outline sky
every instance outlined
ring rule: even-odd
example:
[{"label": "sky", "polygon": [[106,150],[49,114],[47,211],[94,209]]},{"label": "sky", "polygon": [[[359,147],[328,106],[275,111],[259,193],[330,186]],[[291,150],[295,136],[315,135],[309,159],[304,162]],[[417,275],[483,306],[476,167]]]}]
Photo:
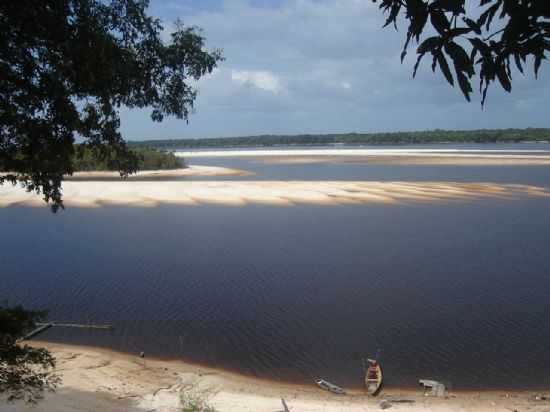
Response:
[{"label": "sky", "polygon": [[415,60],[413,48],[402,65],[400,59],[406,28],[382,28],[384,17],[372,0],[151,0],[149,12],[162,20],[167,38],[177,17],[186,25],[201,27],[208,49],[222,48],[225,59],[214,72],[197,82],[198,97],[188,122],[168,117],[161,123],[151,122],[149,110],[121,110],[121,129],[125,138],[131,140],[238,136],[269,134],[332,133],[452,129],[550,127],[550,65],[543,63],[537,81],[531,73],[514,75],[513,90],[510,95],[495,85],[490,89],[486,107],[481,109],[479,93],[474,95],[471,104],[466,101],[458,88],[451,87],[439,72],[432,73],[428,59],[421,66],[416,78],[412,80],[412,70]]}]

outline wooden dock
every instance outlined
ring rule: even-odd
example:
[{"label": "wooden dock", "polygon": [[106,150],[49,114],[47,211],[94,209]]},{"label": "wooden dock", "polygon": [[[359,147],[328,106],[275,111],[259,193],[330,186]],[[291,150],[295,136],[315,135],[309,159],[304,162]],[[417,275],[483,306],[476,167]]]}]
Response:
[{"label": "wooden dock", "polygon": [[60,327],[84,328],[89,329],[113,329],[113,325],[88,324],[65,323],[52,322],[50,323],[36,323],[37,326],[42,326],[50,324],[53,326]]},{"label": "wooden dock", "polygon": [[17,340],[16,342],[19,342],[27,340],[32,338],[33,337],[46,330],[53,326],[53,323],[44,323],[36,326],[38,326],[38,327]]},{"label": "wooden dock", "polygon": [[20,342],[31,339],[46,330],[52,327],[66,327],[88,329],[94,329],[109,330],[113,329],[113,325],[88,324],[63,323],[53,322],[43,323],[40,322],[36,323],[37,328],[28,333],[15,341]]}]

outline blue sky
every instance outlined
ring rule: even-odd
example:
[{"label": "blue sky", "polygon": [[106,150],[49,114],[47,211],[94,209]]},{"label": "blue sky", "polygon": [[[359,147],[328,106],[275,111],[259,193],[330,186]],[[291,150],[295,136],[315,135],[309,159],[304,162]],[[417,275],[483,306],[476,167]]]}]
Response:
[{"label": "blue sky", "polygon": [[472,103],[467,103],[458,90],[449,86],[439,73],[433,74],[426,60],[415,80],[411,80],[414,61],[413,49],[403,65],[399,59],[405,30],[382,29],[383,17],[372,0],[151,0],[150,12],[162,19],[168,34],[174,21],[179,17],[185,24],[201,27],[207,40],[207,48],[222,48],[226,59],[215,72],[195,84],[199,92],[195,112],[188,121],[167,118],[161,123],[151,122],[148,110],[122,110],[121,126],[124,137],[131,140],[277,134],[361,132],[419,130],[439,128],[456,129],[524,127],[550,127],[550,80],[548,66],[543,64],[537,81],[530,73],[524,77],[518,74],[514,77],[513,92],[509,94],[495,87],[490,90],[486,109],[480,110],[479,95],[474,95]]}]

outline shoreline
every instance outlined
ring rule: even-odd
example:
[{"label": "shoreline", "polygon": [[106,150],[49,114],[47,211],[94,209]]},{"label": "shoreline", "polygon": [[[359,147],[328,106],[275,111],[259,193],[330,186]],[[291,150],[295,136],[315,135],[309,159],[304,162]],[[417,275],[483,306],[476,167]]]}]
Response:
[{"label": "shoreline", "polygon": [[[238,380],[243,380],[262,385],[278,386],[316,392],[320,391],[313,381],[309,384],[254,376],[234,370],[219,368],[180,357],[146,355],[143,359],[154,362],[175,364],[182,367],[201,371],[205,374],[213,373],[226,375]],[[98,352],[114,356],[126,357],[134,359],[139,358],[139,354],[105,347],[86,344],[56,342],[38,339],[32,339],[24,342],[30,346],[58,348]],[[475,394],[500,394],[505,393],[518,395],[528,393],[550,393],[550,387],[542,387],[515,388],[511,387],[467,388],[469,387],[448,388],[448,391],[454,394],[470,395]],[[392,394],[399,393],[407,393],[413,395],[420,395],[424,389],[418,384],[413,385],[393,385],[389,387],[383,386],[382,393]],[[362,385],[355,387],[345,386],[347,393],[353,396],[367,395]]]},{"label": "shoreline", "polygon": [[[386,400],[392,402],[392,409],[418,412],[430,409],[446,412],[469,410],[492,411],[496,408],[523,409],[527,407],[542,406],[550,407],[550,401],[535,401],[536,394],[547,396],[549,391],[535,390],[451,390],[446,398],[425,397],[421,388],[384,388],[378,397],[370,397],[362,390],[349,390],[346,396],[333,395],[312,385],[297,385],[244,376],[236,373],[198,365],[179,360],[164,360],[133,355],[102,348],[37,341],[28,341],[30,345],[49,348],[58,361],[57,370],[64,381],[55,393],[47,395],[38,405],[45,410],[64,412],[80,410],[101,410],[105,412],[125,411],[140,412],[151,411],[164,412],[181,411],[181,397],[199,397],[205,400],[219,412],[238,412],[242,411],[271,412],[282,409],[280,399],[284,398],[291,411],[357,412],[379,407],[379,401]],[[0,405],[0,411],[4,412],[37,410],[19,403]]]}]

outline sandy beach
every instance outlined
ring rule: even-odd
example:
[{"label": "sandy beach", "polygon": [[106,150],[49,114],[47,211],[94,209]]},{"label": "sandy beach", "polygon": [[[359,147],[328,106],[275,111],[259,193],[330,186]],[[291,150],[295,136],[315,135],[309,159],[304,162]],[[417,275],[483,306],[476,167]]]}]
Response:
[{"label": "sandy beach", "polygon": [[[132,181],[118,181],[105,182],[89,181],[68,181],[63,184],[64,205],[75,207],[98,207],[106,205],[119,205],[141,207],[153,207],[163,204],[190,205],[213,204],[217,205],[240,206],[251,204],[263,204],[279,206],[289,206],[297,204],[337,205],[352,204],[392,204],[458,201],[471,201],[487,198],[512,199],[522,196],[550,197],[550,190],[542,187],[526,185],[482,183],[436,182],[319,181],[166,181],[162,182]],[[5,185],[0,188],[0,207],[25,206],[44,207],[44,203],[39,195],[28,193],[23,188]]]},{"label": "sandy beach", "polygon": [[380,400],[391,401],[392,410],[413,412],[429,410],[447,412],[472,411],[526,411],[541,412],[550,410],[550,400],[536,400],[550,395],[543,391],[463,391],[449,392],[446,398],[425,397],[421,388],[413,389],[385,388],[377,398],[368,397],[362,390],[352,391],[343,396],[333,395],[314,386],[294,385],[245,377],[234,373],[177,361],[151,359],[98,348],[39,342],[33,342],[34,345],[47,347],[57,358],[57,373],[62,377],[62,383],[55,393],[48,393],[43,401],[33,407],[20,403],[0,405],[0,412],[22,412],[45,411],[68,412],[85,411],[122,412],[182,412],[182,400],[192,397],[204,399],[219,412],[274,412],[282,410],[281,398],[284,398],[291,412],[363,412],[367,410],[380,410]]},{"label": "sandy beach", "polygon": [[[248,176],[252,174],[251,172],[233,168],[210,166],[192,165],[185,168],[162,170],[151,170],[139,171],[128,176],[128,180],[147,178],[183,177],[187,176],[192,177],[236,176]],[[107,179],[120,180],[120,174],[115,171],[88,171],[86,172],[76,172],[70,176],[66,176],[66,180],[77,180],[84,179],[88,180],[96,178]]]}]

